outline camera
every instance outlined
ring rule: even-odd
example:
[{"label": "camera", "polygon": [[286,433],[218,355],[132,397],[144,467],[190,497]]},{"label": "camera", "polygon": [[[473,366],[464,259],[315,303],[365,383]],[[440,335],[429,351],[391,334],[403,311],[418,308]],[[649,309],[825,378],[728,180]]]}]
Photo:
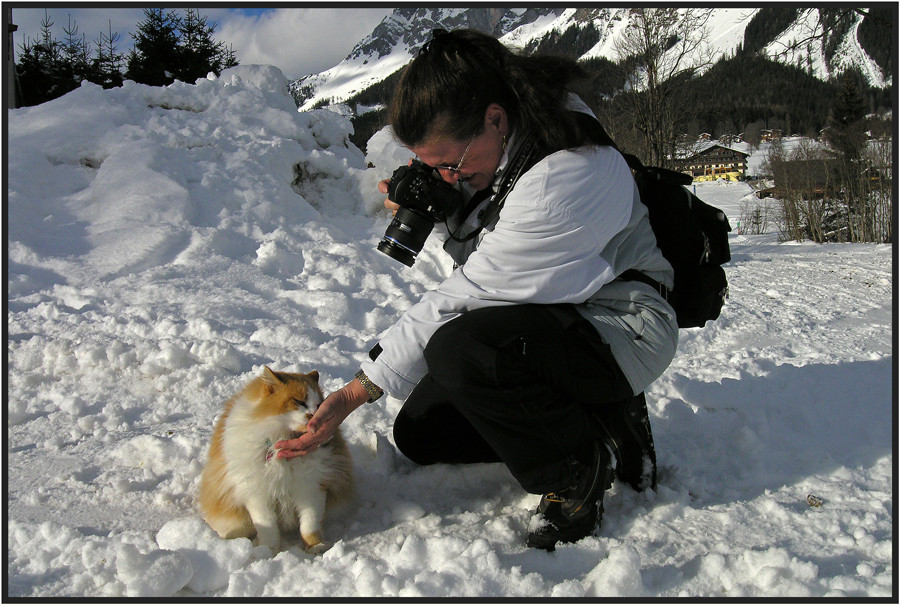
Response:
[{"label": "camera", "polygon": [[399,167],[393,174],[389,183],[389,198],[400,206],[377,247],[378,250],[408,266],[412,266],[436,222],[444,220],[461,206],[463,196],[458,189],[440,179],[430,167],[418,161],[414,161],[411,165]]}]

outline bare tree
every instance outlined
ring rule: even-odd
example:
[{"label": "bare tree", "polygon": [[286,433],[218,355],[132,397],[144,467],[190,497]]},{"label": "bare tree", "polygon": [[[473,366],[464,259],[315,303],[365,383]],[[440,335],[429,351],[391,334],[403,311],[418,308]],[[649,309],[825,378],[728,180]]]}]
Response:
[{"label": "bare tree", "polygon": [[894,146],[892,136],[893,128],[889,126],[868,143],[867,158],[870,168],[869,181],[872,209],[872,215],[874,241],[888,243],[893,242],[893,208],[894,190],[891,176],[893,172],[893,150]]},{"label": "bare tree", "polygon": [[[893,142],[890,132],[883,131],[875,138],[861,141],[859,148],[851,152],[805,139],[788,153],[777,141],[770,146],[762,170],[774,179],[777,205],[777,223],[782,240],[811,240],[815,242],[893,242]],[[753,208],[742,209],[742,224],[754,227]]]},{"label": "bare tree", "polygon": [[709,32],[707,25],[712,9],[636,8],[630,10],[630,20],[622,35],[614,45],[620,61],[633,65],[634,70],[621,107],[630,125],[642,135],[642,148],[638,153],[646,163],[667,167],[671,166],[676,154],[678,138],[696,113],[696,107],[690,107],[691,101],[686,92],[686,83],[694,76],[712,64],[712,53],[709,46]]},{"label": "bare tree", "polygon": [[884,140],[873,139],[871,125],[875,118],[866,115],[864,101],[853,79],[845,76],[842,80],[842,86],[831,115],[825,137],[832,149],[836,176],[839,183],[842,201],[846,211],[846,226],[850,241],[859,242],[885,241],[890,235],[890,230],[884,228],[883,218],[892,213],[892,202],[883,194],[885,187],[885,176],[891,172],[893,163],[877,150],[890,143]]},{"label": "bare tree", "polygon": [[758,235],[768,233],[771,218],[775,211],[775,208],[770,201],[752,199],[753,196],[749,196],[741,202],[737,232],[740,234],[747,234]]},{"label": "bare tree", "polygon": [[793,240],[802,241],[805,234],[800,215],[800,194],[793,185],[793,179],[786,178],[788,173],[787,169],[789,158],[781,139],[775,139],[767,151],[761,170],[762,174],[772,179],[776,186],[777,214],[777,220],[780,236],[783,241]]}]

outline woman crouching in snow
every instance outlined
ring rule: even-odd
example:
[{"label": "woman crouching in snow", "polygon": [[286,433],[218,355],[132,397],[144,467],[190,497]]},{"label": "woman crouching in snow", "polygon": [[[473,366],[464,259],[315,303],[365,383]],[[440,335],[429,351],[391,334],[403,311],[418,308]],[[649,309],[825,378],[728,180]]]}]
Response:
[{"label": "woman crouching in snow", "polygon": [[[437,31],[402,74],[389,112],[395,136],[438,178],[459,189],[467,200],[447,221],[445,249],[459,267],[435,290],[427,293],[385,333],[352,382],[325,398],[303,437],[279,443],[281,457],[304,455],[322,445],[353,410],[385,393],[406,401],[393,425],[398,449],[418,464],[504,462],[525,491],[543,495],[526,541],[529,546],[553,550],[557,542],[573,542],[592,534],[601,522],[603,495],[615,476],[637,489],[656,486],[656,459],[643,390],[662,373],[674,357],[678,332],[675,314],[657,288],[619,277],[631,268],[670,289],[674,272],[661,254],[629,168],[617,150],[601,144],[586,125],[594,115],[567,87],[584,74],[574,61],[516,55],[492,37],[468,30]],[[395,211],[399,207],[389,198],[384,204]],[[381,182],[380,191],[388,194],[388,181]]]}]

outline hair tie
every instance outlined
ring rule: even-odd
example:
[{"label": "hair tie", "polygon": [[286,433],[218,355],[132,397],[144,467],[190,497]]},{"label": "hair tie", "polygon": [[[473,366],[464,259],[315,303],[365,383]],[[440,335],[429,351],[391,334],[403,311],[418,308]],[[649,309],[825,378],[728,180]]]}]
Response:
[{"label": "hair tie", "polygon": [[418,56],[428,53],[431,49],[432,46],[435,41],[447,36],[449,36],[449,32],[446,30],[440,28],[432,29],[432,35],[431,39],[424,44],[420,48],[417,53],[417,57]]}]

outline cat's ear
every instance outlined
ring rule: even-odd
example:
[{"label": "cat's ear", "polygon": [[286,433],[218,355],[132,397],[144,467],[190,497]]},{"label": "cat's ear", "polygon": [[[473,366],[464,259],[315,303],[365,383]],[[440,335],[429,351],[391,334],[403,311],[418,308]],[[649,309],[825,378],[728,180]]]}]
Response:
[{"label": "cat's ear", "polygon": [[271,386],[277,386],[283,384],[283,382],[277,374],[271,370],[268,366],[264,366],[263,373],[261,377],[264,383]]},{"label": "cat's ear", "polygon": [[309,377],[316,383],[318,384],[319,380],[319,374],[317,370],[313,370],[313,371],[306,375]]}]

